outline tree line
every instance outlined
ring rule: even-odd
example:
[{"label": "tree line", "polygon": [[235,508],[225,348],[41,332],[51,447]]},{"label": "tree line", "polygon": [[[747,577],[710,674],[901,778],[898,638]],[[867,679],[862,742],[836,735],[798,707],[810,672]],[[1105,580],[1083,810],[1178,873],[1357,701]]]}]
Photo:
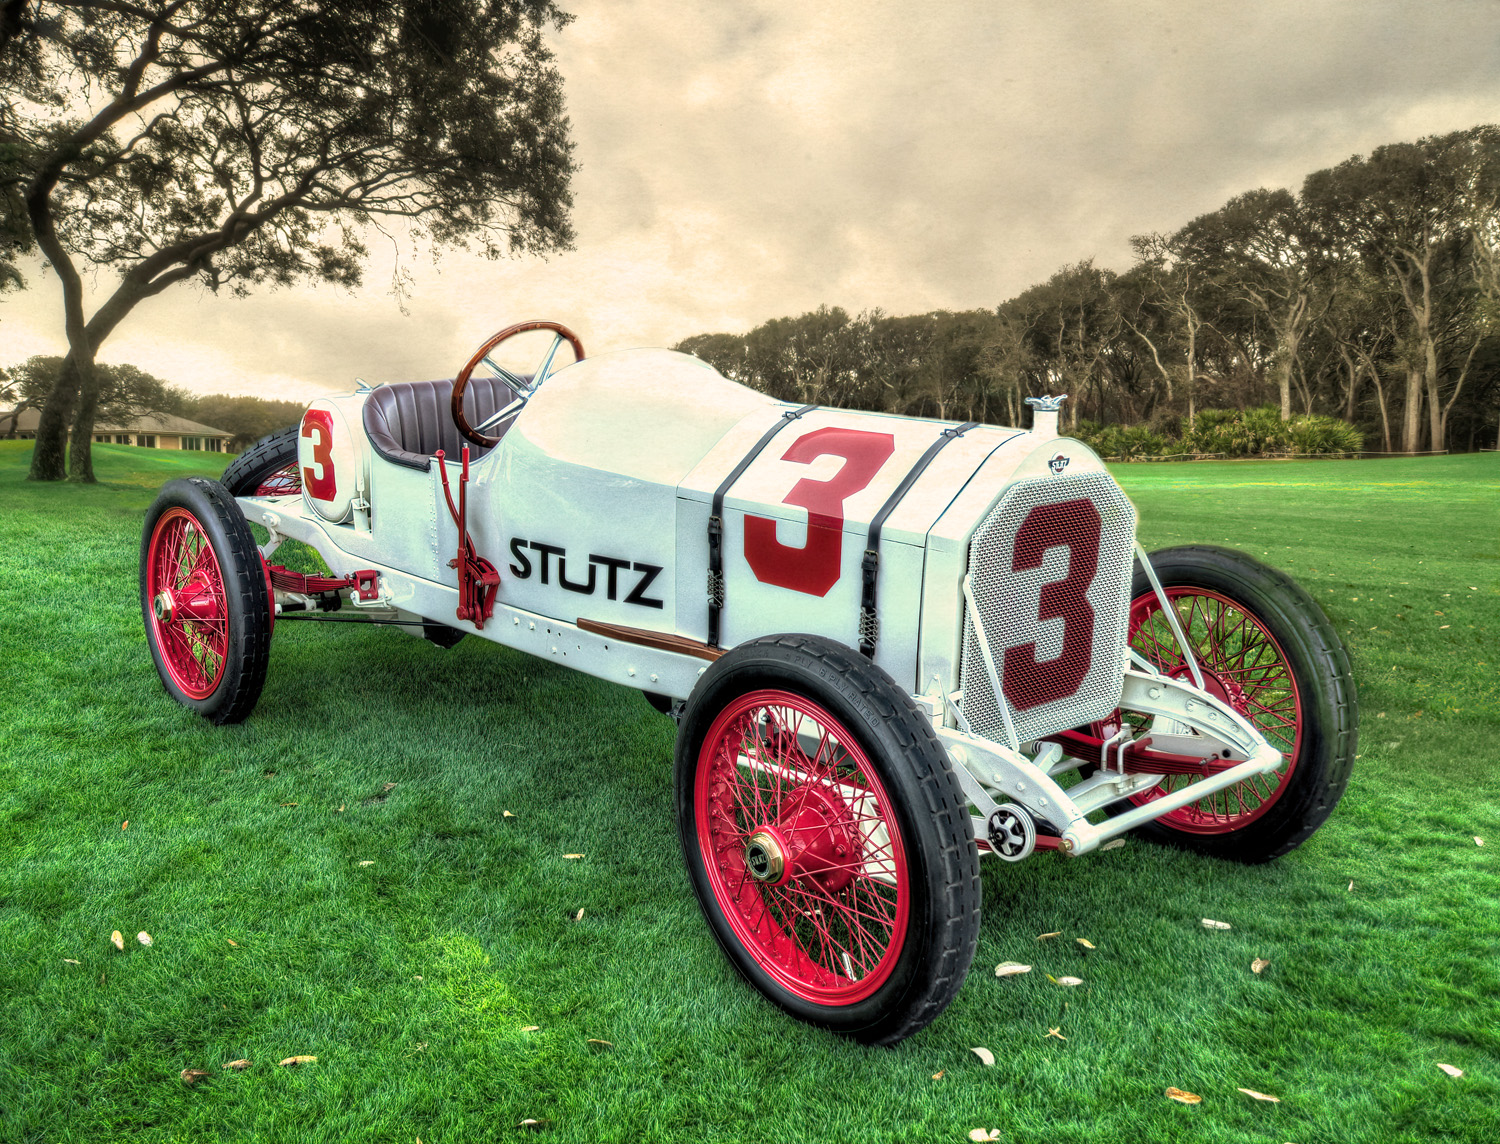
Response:
[{"label": "tree line", "polygon": [[1500,418],[1500,127],[1485,125],[1413,142],[1390,144],[1307,176],[1299,192],[1257,188],[1171,233],[1134,236],[1134,265],[1119,273],[1082,260],[992,309],[892,317],[877,309],[852,316],[837,306],[766,322],[745,334],[701,334],[674,347],[702,357],[728,376],[783,399],[1021,426],[1027,396],[1067,393],[1066,426],[1193,426],[1204,408],[1247,410],[1269,403],[1284,423],[1299,414],[1332,417],[1360,429],[1371,450],[1411,452],[1496,446]]},{"label": "tree line", "polygon": [[[186,391],[129,364],[95,363],[99,385],[96,425],[127,426],[146,416],[170,414],[231,433],[229,449],[236,452],[263,436],[299,421],[306,407],[306,402],[268,400],[254,396],[221,394],[199,395]],[[43,409],[65,372],[66,358],[55,355],[36,355],[17,365],[0,370],[0,401],[13,406],[0,414],[0,439],[14,439],[17,433],[20,414],[28,409]]]}]

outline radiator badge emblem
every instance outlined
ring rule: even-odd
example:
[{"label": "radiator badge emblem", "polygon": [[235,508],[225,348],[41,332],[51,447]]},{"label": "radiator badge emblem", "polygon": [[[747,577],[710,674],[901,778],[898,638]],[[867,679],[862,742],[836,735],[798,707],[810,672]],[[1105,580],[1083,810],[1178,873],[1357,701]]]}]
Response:
[{"label": "radiator badge emblem", "polygon": [[1070,462],[1070,458],[1062,454],[1058,454],[1048,462],[1051,472],[1055,475],[1060,475]]}]

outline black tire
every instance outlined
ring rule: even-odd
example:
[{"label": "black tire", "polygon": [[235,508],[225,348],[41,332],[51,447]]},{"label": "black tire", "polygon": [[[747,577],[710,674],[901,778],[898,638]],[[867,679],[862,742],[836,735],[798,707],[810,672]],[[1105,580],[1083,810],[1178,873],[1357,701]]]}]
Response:
[{"label": "black tire", "polygon": [[[930,1023],[956,995],[974,955],[980,919],[979,866],[968,805],[929,721],[886,672],[849,648],[821,637],[781,634],[734,647],[707,670],[687,702],[676,744],[675,789],[679,834],[690,881],[715,938],[737,970],[767,998],[797,1018],[871,1044],[894,1044]],[[781,758],[758,772],[742,762],[752,751],[757,759]],[[737,799],[754,788],[755,814]],[[856,970],[850,948],[863,960]]]},{"label": "black tire", "polygon": [[427,641],[444,650],[450,649],[458,644],[467,634],[463,631],[444,624],[429,622],[424,625],[422,631],[423,636]]},{"label": "black tire", "polygon": [[[1309,838],[1330,815],[1347,786],[1356,752],[1358,708],[1348,651],[1314,599],[1290,577],[1242,552],[1214,546],[1184,546],[1151,553],[1151,563],[1180,616],[1192,625],[1186,630],[1210,688],[1250,718],[1288,758],[1283,768],[1166,815],[1137,829],[1136,834],[1157,842],[1247,864],[1263,863],[1287,853]],[[1160,669],[1186,679],[1183,657],[1170,636],[1149,580],[1138,566],[1132,584],[1131,643]],[[1191,778],[1170,777],[1153,790],[1132,798],[1137,805]],[[1115,804],[1116,814],[1130,804]]]},{"label": "black tire", "polygon": [[288,495],[301,491],[301,478],[297,466],[300,425],[293,425],[261,438],[232,461],[225,469],[220,482],[233,496],[274,495]]},{"label": "black tire", "polygon": [[141,604],[148,645],[166,692],[218,725],[243,721],[255,707],[267,675],[272,623],[270,586],[250,528],[230,493],[218,482],[196,476],[167,483],[146,514],[140,553]]}]

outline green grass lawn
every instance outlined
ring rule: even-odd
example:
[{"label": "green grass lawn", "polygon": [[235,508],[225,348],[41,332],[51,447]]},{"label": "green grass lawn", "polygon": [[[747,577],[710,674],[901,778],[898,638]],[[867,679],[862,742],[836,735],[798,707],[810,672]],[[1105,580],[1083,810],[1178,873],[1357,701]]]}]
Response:
[{"label": "green grass lawn", "polygon": [[[1500,1138],[1500,874],[1500,457],[1115,467],[1141,512],[1144,543],[1228,542],[1293,573],[1316,595],[1353,650],[1363,718],[1355,775],[1333,819],[1300,850],[1267,867],[1245,868],[1136,844],[1071,862],[1052,855],[983,867],[985,914],[975,968],[956,1002],[929,1029],[891,1050],[867,1049],[791,1021],[741,984],[718,951],[689,894],[671,816],[672,725],[633,693],[471,638],[447,653],[394,629],[281,624],[261,705],[245,725],[217,729],[167,699],[146,649],[136,598],[140,518],[164,479],[222,468],[223,457],[96,446],[97,488],[27,484],[28,443],[0,444],[0,1141],[488,1141],[540,1135],[566,1141],[960,1141],[982,1126],[1013,1142],[1186,1141],[1495,1141]],[[1030,975],[997,981],[992,967],[1007,959],[1035,965]],[[1167,1100],[1167,1085],[1203,1095],[1195,1107]],[[1080,989],[1054,987],[1043,974],[1083,976]],[[211,1074],[192,1088],[178,1078],[184,1068]],[[989,1047],[998,1063],[987,1069],[970,1047]],[[1240,1086],[1282,1098],[1257,1103]]]}]

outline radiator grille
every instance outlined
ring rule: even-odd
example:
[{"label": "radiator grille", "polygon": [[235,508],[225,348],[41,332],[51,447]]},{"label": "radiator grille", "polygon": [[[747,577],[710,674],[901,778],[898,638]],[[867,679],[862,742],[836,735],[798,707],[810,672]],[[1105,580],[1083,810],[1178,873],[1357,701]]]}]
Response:
[{"label": "radiator grille", "polygon": [[[971,585],[1017,734],[1021,742],[1105,717],[1117,706],[1126,633],[1135,528],[1135,510],[1118,486],[1103,472],[1018,482],[1000,500],[977,529],[968,551]],[[977,733],[1002,743],[1007,737],[971,616],[965,615],[961,678],[963,714]]]}]

